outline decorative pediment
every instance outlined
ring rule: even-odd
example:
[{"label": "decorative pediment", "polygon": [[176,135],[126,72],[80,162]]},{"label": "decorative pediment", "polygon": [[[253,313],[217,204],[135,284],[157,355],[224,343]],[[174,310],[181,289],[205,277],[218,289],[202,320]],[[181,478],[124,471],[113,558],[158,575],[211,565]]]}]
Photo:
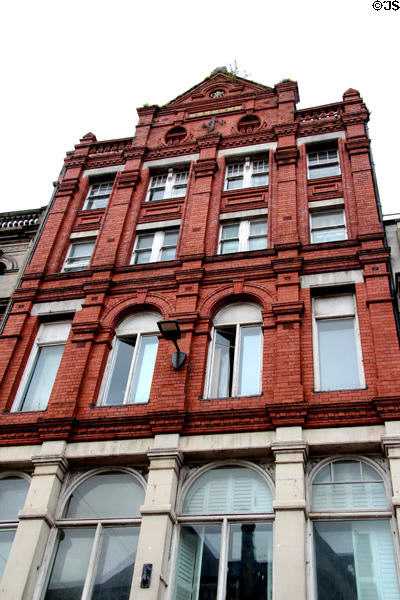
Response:
[{"label": "decorative pediment", "polygon": [[211,75],[201,82],[169,102],[166,106],[169,108],[187,107],[188,105],[206,101],[215,102],[225,102],[236,95],[257,94],[264,94],[267,92],[275,93],[272,88],[251,81],[231,73],[224,67],[213,70]]}]

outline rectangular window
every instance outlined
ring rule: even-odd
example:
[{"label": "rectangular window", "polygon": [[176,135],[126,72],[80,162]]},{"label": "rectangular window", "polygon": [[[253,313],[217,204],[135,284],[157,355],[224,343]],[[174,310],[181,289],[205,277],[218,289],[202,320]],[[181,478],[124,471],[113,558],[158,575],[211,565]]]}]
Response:
[{"label": "rectangular window", "polygon": [[[174,595],[174,600],[184,599],[215,600],[220,597],[232,600],[240,600],[244,598],[263,600],[270,600],[272,595],[272,527],[270,523],[239,522],[229,524],[225,527],[219,524],[199,525],[185,525],[181,526]],[[222,596],[221,591],[226,588],[226,595]]]},{"label": "rectangular window", "polygon": [[222,225],[221,228],[218,254],[224,254],[243,251],[259,250],[267,248],[267,219],[259,219],[257,220],[243,220],[230,222]]},{"label": "rectangular window", "polygon": [[182,197],[186,195],[187,186],[189,177],[189,170],[176,171],[171,168],[166,172],[154,175],[151,178],[150,184],[146,200],[151,201]]},{"label": "rectangular window", "polygon": [[59,322],[57,323],[45,323],[41,325],[23,377],[14,404],[13,411],[37,411],[46,409],[58,370],[71,325],[71,322]]},{"label": "rectangular window", "polygon": [[317,297],[313,298],[313,331],[315,391],[324,391],[361,388],[365,386],[364,371],[363,373],[361,346],[354,294],[345,294],[345,295]]},{"label": "rectangular window", "polygon": [[386,599],[399,600],[400,596],[393,550],[393,539],[389,521],[385,520],[360,521],[336,521],[326,522],[322,521],[314,523],[314,538],[316,573],[316,587],[318,600],[336,600],[341,597],[350,600],[382,600]]},{"label": "rectangular window", "polygon": [[104,208],[106,207],[111,193],[114,181],[110,180],[94,183],[91,184],[90,188],[83,207],[83,210],[88,210]]},{"label": "rectangular window", "polygon": [[145,335],[139,334],[131,337],[117,338],[113,353],[110,373],[103,401],[103,405],[117,405],[148,402],[150,393],[158,346],[158,335]]},{"label": "rectangular window", "polygon": [[325,147],[317,148],[311,146],[307,149],[308,179],[315,179],[333,176],[340,175],[340,166],[339,162],[338,149],[334,147]]},{"label": "rectangular window", "polygon": [[72,272],[84,270],[88,268],[95,243],[95,240],[84,240],[86,241],[72,242],[68,251],[62,270],[64,272]]},{"label": "rectangular window", "polygon": [[246,157],[245,159],[230,164],[228,163],[226,168],[225,185],[225,190],[232,190],[252,187],[256,187],[268,185],[269,179],[269,165],[268,158],[256,158]]},{"label": "rectangular window", "polygon": [[237,325],[215,328],[211,348],[211,362],[207,397],[216,398],[238,396],[245,396],[259,394],[261,386],[261,365],[262,331],[259,325],[247,326]]},{"label": "rectangular window", "polygon": [[347,239],[344,209],[342,207],[338,209],[331,209],[318,211],[310,213],[311,243],[319,243],[343,240]]},{"label": "rectangular window", "polygon": [[98,525],[97,527],[71,528],[65,528],[61,532],[53,566],[44,600],[62,600],[66,599],[79,600],[83,597],[92,600],[102,600],[114,598],[121,600],[128,600],[131,586],[139,533],[139,527],[109,527]]},{"label": "rectangular window", "polygon": [[179,229],[168,229],[164,231],[151,232],[138,234],[135,241],[135,245],[131,260],[131,264],[142,264],[154,262],[174,260],[175,256],[179,232]]}]

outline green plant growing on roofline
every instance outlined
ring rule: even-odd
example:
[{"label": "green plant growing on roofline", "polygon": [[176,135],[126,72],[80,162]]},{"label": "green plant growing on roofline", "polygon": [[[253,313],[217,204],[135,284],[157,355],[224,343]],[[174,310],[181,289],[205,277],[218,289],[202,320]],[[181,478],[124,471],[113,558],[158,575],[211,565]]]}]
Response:
[{"label": "green plant growing on roofline", "polygon": [[291,82],[294,81],[290,78],[284,78],[278,83],[282,83]]}]

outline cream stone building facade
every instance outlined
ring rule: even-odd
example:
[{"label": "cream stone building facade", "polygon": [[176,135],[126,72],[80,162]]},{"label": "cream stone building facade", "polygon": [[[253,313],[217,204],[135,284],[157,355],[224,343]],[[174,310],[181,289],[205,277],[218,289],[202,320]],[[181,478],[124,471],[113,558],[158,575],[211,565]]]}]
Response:
[{"label": "cream stone building facade", "polygon": [[[140,508],[140,532],[130,599],[157,600],[174,598],[174,576],[177,571],[179,527],[189,520],[180,514],[183,491],[189,489],[197,469],[226,466],[253,468],[263,471],[271,486],[274,510],[260,518],[273,524],[273,559],[272,596],[275,600],[315,598],[314,559],[311,524],[322,516],[313,510],[311,504],[311,483],[314,474],[321,464],[332,460],[365,461],[381,473],[388,496],[388,509],[352,510],[350,515],[343,512],[340,518],[364,521],[381,519],[389,521],[393,539],[395,561],[398,566],[398,536],[400,496],[400,422],[390,421],[381,426],[368,426],[304,430],[300,427],[278,427],[274,432],[245,433],[181,437],[177,434],[161,434],[152,439],[143,439],[102,442],[68,443],[61,441],[46,442],[41,445],[0,448],[0,466],[4,468],[3,477],[11,476],[25,468],[30,479],[29,490],[19,516],[19,523],[1,584],[1,597],[11,600],[39,600],[43,595],[56,542],[56,531],[62,524],[60,520],[63,502],[81,476],[83,465],[88,476],[129,466],[129,470],[143,482],[142,471],[143,465],[149,464],[148,477],[145,486],[143,503]],[[141,588],[143,564],[152,564],[150,588]],[[203,515],[207,522],[221,522],[221,515]],[[332,511],[324,519],[339,517]],[[218,589],[218,598],[224,597],[221,585]],[[386,598],[383,594],[372,597]]]}]

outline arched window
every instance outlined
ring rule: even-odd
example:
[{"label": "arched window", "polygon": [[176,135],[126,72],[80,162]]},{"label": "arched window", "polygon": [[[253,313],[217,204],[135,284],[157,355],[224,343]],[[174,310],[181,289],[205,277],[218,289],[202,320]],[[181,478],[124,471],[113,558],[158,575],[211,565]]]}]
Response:
[{"label": "arched window", "polygon": [[218,311],[214,318],[214,325],[210,344],[205,392],[205,397],[214,398],[256,395],[261,392],[262,320],[261,309],[256,305],[249,303],[235,303],[227,306]]},{"label": "arched window", "polygon": [[316,599],[321,600],[335,600],[339,598],[347,600],[399,600],[400,596],[395,559],[393,549],[393,538],[388,501],[384,481],[379,472],[369,464],[356,460],[333,461],[319,470],[312,483],[312,506],[314,549]]},{"label": "arched window", "polygon": [[9,475],[4,477],[0,478],[0,579],[1,579],[7,560],[15,534],[18,523],[18,512],[23,508],[29,487],[29,482],[26,478],[15,475]]},{"label": "arched window", "polygon": [[181,517],[179,547],[173,600],[212,600],[219,598],[238,600],[245,598],[254,598],[258,600],[267,600],[271,598],[272,566],[272,523],[267,519],[272,517],[272,496],[270,488],[265,479],[258,471],[242,466],[223,466],[209,470],[197,478],[186,493]]},{"label": "arched window", "polygon": [[117,405],[148,402],[149,398],[158,346],[157,328],[157,322],[162,316],[154,312],[143,312],[131,315],[123,320],[116,329],[116,337],[107,367],[101,396],[103,405]]},{"label": "arched window", "polygon": [[142,484],[129,472],[110,471],[96,474],[86,480],[73,491],[65,506],[62,518],[58,520],[58,543],[44,600],[102,600],[110,598],[121,600],[128,600],[130,591],[139,533],[140,518],[140,506],[144,500],[144,489]]}]

